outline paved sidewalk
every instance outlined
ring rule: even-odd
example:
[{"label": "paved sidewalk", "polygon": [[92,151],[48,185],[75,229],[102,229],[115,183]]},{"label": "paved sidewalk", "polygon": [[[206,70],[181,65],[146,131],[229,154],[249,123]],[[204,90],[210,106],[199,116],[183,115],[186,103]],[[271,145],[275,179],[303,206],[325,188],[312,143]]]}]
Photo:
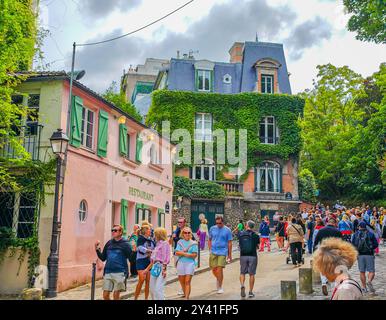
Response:
[{"label": "paved sidewalk", "polygon": [[[91,283],[59,293],[56,298],[48,299],[47,300],[91,300]],[[209,265],[209,252],[207,248],[205,251],[201,251],[201,255],[200,268],[197,268],[195,272],[196,275],[210,270]],[[134,296],[135,287],[137,283],[138,279],[136,278],[129,278],[127,281],[127,290],[121,293],[121,299],[126,299],[130,298]],[[170,263],[168,267],[167,274],[166,283],[167,285],[174,282],[178,281],[177,273],[174,264],[174,259],[172,258]],[[96,281],[95,298],[97,300],[102,300],[102,290],[103,280]],[[239,260],[239,251],[237,242],[233,241],[233,246],[232,255],[233,261]]]}]

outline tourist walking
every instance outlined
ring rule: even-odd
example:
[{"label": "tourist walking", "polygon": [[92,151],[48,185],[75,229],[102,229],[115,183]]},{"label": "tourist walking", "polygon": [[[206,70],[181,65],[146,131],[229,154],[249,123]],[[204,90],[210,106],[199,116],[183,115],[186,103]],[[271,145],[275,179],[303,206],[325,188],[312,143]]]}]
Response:
[{"label": "tourist walking", "polygon": [[253,290],[255,281],[255,277],[258,260],[257,251],[259,247],[260,239],[258,235],[253,231],[255,224],[251,219],[246,224],[246,230],[239,233],[239,237],[240,253],[240,275],[241,293],[241,297],[246,297],[245,286],[245,277],[247,273],[249,276],[249,292],[248,297],[251,298],[255,297]]},{"label": "tourist walking", "polygon": [[289,244],[290,246],[290,251],[293,264],[296,267],[301,266],[302,262],[302,255],[304,239],[304,233],[301,227],[297,222],[296,218],[292,218],[291,224],[288,227],[287,231]]},{"label": "tourist walking", "polygon": [[103,300],[110,300],[110,293],[113,292],[113,300],[120,300],[120,292],[126,291],[126,282],[128,274],[128,267],[127,260],[130,258],[131,252],[130,246],[128,240],[123,238],[123,227],[120,225],[114,225],[111,230],[113,238],[106,243],[102,252],[100,246],[100,241],[96,240],[95,246],[96,254],[101,261],[106,261],[103,274]]},{"label": "tourist walking", "polygon": [[285,251],[284,248],[285,230],[285,225],[284,220],[282,216],[280,216],[279,219],[278,223],[275,227],[275,233],[276,239],[278,246],[279,251]]},{"label": "tourist walking", "polygon": [[[320,243],[325,239],[328,238],[337,238],[342,239],[342,235],[340,231],[336,228],[337,223],[336,219],[334,215],[330,215],[327,225],[319,230],[316,235],[315,238],[313,246],[313,251],[315,251]],[[329,295],[328,294],[328,287],[327,289],[328,280],[325,275],[321,272],[322,291],[325,296]]]},{"label": "tourist walking", "polygon": [[153,300],[165,300],[164,289],[166,283],[167,265],[169,264],[171,255],[170,245],[167,240],[167,232],[165,228],[156,228],[154,231],[154,235],[156,243],[155,247],[151,254],[150,263],[143,272],[144,275],[150,274],[150,283],[149,287],[152,299]]},{"label": "tourist walking", "polygon": [[312,254],[313,244],[313,236],[315,225],[315,221],[314,223],[313,219],[311,214],[308,218],[306,226],[306,236],[308,253],[311,254]]},{"label": "tourist walking", "polygon": [[183,238],[179,240],[175,251],[176,267],[179,281],[184,294],[185,299],[187,300],[190,298],[191,288],[191,281],[194,274],[196,264],[195,262],[198,252],[198,246],[196,241],[192,240],[192,231],[189,227],[185,227],[181,232]]},{"label": "tourist walking", "polygon": [[386,210],[384,210],[383,209],[382,214],[380,221],[382,222],[380,222],[382,227],[382,233],[383,245],[386,245]]},{"label": "tourist walking", "polygon": [[[375,291],[373,287],[372,282],[375,276],[375,261],[374,250],[378,247],[378,243],[375,236],[373,232],[372,232],[367,229],[366,222],[363,221],[359,223],[359,230],[353,235],[352,240],[352,244],[357,248],[358,252],[358,268],[360,272],[360,276],[362,287],[363,292],[368,292],[367,287],[368,287],[370,291],[374,293]],[[366,282],[366,272],[368,272],[368,277]]]},{"label": "tourist walking", "polygon": [[342,219],[338,224],[338,228],[342,235],[343,240],[348,241],[350,242],[351,240],[353,230],[353,226],[347,215],[343,215],[342,218]]},{"label": "tourist walking", "polygon": [[349,242],[339,239],[330,238],[323,241],[319,248],[315,251],[312,258],[313,260],[313,268],[326,276],[326,277],[331,283],[335,283],[335,287],[332,294],[331,300],[360,300],[363,296],[360,286],[356,281],[351,278],[348,272],[356,261],[358,255],[356,249]]},{"label": "tourist walking", "polygon": [[245,227],[244,226],[243,220],[240,219],[239,222],[236,227],[233,231],[233,233],[235,233],[238,238],[238,234],[242,231],[244,231]]},{"label": "tourist walking", "polygon": [[269,221],[268,216],[265,216],[263,220],[260,225],[259,229],[260,239],[260,252],[264,252],[265,244],[267,247],[269,253],[271,251],[270,244],[270,234]]},{"label": "tourist walking", "polygon": [[223,283],[223,269],[225,268],[227,258],[230,262],[232,259],[232,233],[230,229],[224,225],[224,221],[222,216],[217,216],[215,220],[216,225],[211,227],[209,231],[209,239],[208,244],[210,252],[209,264],[212,271],[216,279],[217,287],[217,293],[221,295],[224,291],[222,287]]},{"label": "tourist walking", "polygon": [[144,282],[145,282],[145,300],[147,300],[149,295],[150,273],[145,272],[146,268],[150,265],[150,257],[152,252],[155,247],[155,243],[151,237],[151,231],[150,226],[145,224],[141,227],[139,236],[137,242],[137,259],[136,266],[138,274],[138,281],[135,292],[134,300],[137,300],[139,296]]},{"label": "tourist walking", "polygon": [[199,239],[200,249],[203,250],[205,249],[206,239],[206,238],[208,234],[208,229],[207,220],[204,218],[203,218],[200,223],[199,228],[197,232],[197,234],[199,237]]},{"label": "tourist walking", "polygon": [[136,266],[137,248],[137,243],[140,226],[139,224],[135,224],[133,228],[133,232],[132,233],[128,239],[129,244],[132,251],[129,261],[130,263],[130,277],[133,278],[137,277],[138,273],[137,272]]}]

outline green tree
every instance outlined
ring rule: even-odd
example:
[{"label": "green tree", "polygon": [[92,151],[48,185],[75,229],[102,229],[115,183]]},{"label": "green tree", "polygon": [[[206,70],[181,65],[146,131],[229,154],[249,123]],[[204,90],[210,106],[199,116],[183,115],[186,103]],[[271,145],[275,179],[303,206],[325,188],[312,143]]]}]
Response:
[{"label": "green tree", "polygon": [[357,32],[356,38],[363,41],[372,41],[376,43],[386,43],[386,0],[344,0],[343,2],[348,14],[352,14],[348,22],[348,31]]},{"label": "green tree", "polygon": [[318,67],[319,73],[313,89],[302,94],[306,97],[304,116],[301,122],[304,145],[301,155],[301,165],[312,172],[321,191],[322,196],[333,200],[337,198],[364,199],[379,199],[385,196],[385,185],[381,178],[384,176],[386,119],[385,114],[385,90],[386,85],[385,76],[386,66],[382,64],[379,72],[375,73],[372,77],[365,80],[358,74],[346,67],[338,68],[330,64]]},{"label": "green tree", "polygon": [[300,197],[303,201],[310,202],[315,202],[316,198],[316,191],[317,189],[316,185],[315,178],[311,171],[307,169],[302,169],[299,173],[298,177],[299,185],[299,191]]},{"label": "green tree", "polygon": [[[37,34],[36,17],[33,11],[33,7],[32,0],[2,0],[0,3],[0,150],[6,142],[10,144],[18,157],[17,161],[21,162],[29,158],[22,145],[20,140],[17,136],[18,129],[21,125],[21,119],[27,112],[25,107],[12,103],[12,97],[15,93],[16,87],[26,78],[14,75],[19,71],[23,71],[30,70],[36,49],[35,44]],[[0,188],[8,188],[11,186],[15,187],[15,181],[8,170],[7,165],[12,160],[2,159],[0,166]]]},{"label": "green tree", "polygon": [[142,117],[139,113],[135,106],[130,103],[126,101],[125,95],[122,93],[118,93],[117,84],[114,80],[107,90],[102,95],[105,99],[112,103],[123,111],[127,113],[137,120],[142,122]]}]

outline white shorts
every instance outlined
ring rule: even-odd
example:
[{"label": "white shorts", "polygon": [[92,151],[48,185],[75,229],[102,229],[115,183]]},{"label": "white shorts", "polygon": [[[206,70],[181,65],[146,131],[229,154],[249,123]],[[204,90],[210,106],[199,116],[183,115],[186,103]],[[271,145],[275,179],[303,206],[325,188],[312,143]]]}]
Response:
[{"label": "white shorts", "polygon": [[177,267],[177,273],[179,276],[190,275],[194,275],[195,263],[193,262],[178,262]]}]

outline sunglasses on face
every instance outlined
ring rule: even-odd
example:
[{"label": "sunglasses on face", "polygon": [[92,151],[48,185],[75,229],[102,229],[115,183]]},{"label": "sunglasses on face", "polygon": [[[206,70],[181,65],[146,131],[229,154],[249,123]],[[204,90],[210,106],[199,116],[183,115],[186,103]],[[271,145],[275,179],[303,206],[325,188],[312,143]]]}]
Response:
[{"label": "sunglasses on face", "polygon": [[215,224],[217,225],[222,225],[223,223],[222,222],[218,222],[218,223]]},{"label": "sunglasses on face", "polygon": [[183,234],[191,234],[191,232],[183,232]]},{"label": "sunglasses on face", "polygon": [[121,230],[115,229],[111,229],[111,232],[116,233],[114,232],[119,232]]}]

